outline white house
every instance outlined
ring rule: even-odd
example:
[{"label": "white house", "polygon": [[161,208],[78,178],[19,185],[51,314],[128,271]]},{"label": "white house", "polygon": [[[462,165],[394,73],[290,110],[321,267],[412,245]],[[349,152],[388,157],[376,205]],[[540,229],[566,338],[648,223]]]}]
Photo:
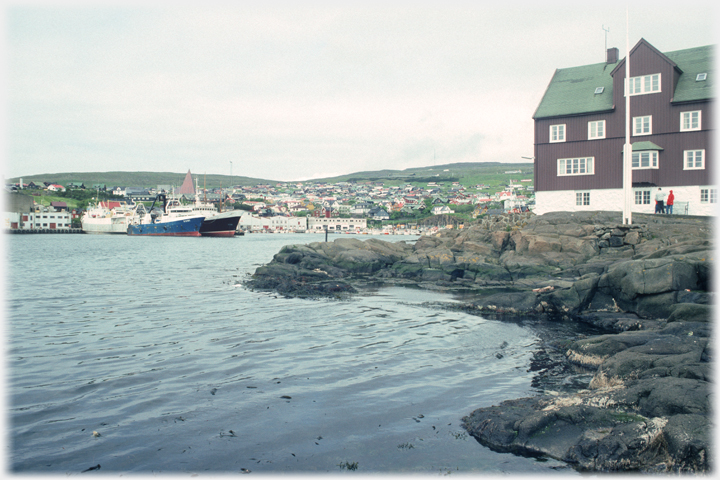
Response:
[{"label": "white house", "polygon": [[439,206],[433,207],[432,212],[433,215],[450,214],[455,212],[446,205],[441,205],[443,206]]}]

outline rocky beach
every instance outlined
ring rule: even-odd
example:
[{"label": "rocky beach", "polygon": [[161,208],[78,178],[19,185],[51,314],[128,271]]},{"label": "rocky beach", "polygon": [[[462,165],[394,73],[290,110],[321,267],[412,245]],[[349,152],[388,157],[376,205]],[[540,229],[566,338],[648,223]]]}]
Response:
[{"label": "rocky beach", "polygon": [[511,320],[518,317],[584,323],[603,333],[562,340],[562,363],[591,371],[590,381],[562,391],[545,390],[540,396],[509,400],[473,411],[462,418],[465,429],[482,444],[494,450],[529,456],[544,456],[562,460],[580,471],[621,472],[709,472],[711,468],[711,325],[714,300],[712,269],[714,261],[713,223],[710,218],[661,215],[634,215],[632,225],[624,225],[618,212],[559,212],[536,216],[531,213],[485,217],[462,229],[454,229],[419,238],[414,244],[342,237],[331,241],[284,247],[269,264],[259,267],[246,283],[249,288],[275,291],[286,296],[343,298],[369,285],[409,285],[464,294],[464,309],[486,317]]}]

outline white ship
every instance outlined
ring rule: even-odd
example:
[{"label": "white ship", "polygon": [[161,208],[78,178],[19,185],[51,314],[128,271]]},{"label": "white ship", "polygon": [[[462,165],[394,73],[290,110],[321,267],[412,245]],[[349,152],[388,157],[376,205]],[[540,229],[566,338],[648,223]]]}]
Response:
[{"label": "white ship", "polygon": [[83,214],[81,218],[81,225],[84,233],[99,234],[127,234],[128,225],[131,224],[136,213],[134,207],[120,204],[116,206],[111,207],[109,202],[98,202],[98,204],[87,209]]}]

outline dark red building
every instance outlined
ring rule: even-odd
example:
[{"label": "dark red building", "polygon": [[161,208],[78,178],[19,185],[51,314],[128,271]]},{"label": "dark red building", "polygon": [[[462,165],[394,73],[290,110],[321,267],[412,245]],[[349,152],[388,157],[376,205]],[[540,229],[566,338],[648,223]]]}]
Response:
[{"label": "dark red building", "polygon": [[[657,188],[666,193],[673,189],[675,200],[674,214],[713,215],[717,202],[717,189],[712,183],[714,168],[714,154],[712,142],[713,118],[713,45],[663,53],[642,39],[630,51],[630,98],[633,212],[653,213]],[[616,47],[607,51],[606,62],[557,70],[554,75],[533,117],[535,121],[535,175],[536,214],[553,211],[608,210],[623,211],[623,147],[625,143],[625,77],[626,59],[620,59]]]}]

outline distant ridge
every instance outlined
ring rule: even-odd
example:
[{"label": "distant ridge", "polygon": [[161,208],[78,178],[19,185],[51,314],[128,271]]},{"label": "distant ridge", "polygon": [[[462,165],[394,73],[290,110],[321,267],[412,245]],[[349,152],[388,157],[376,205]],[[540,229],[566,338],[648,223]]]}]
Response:
[{"label": "distant ridge", "polygon": [[[436,165],[424,167],[414,167],[401,170],[386,169],[375,171],[364,171],[333,177],[283,181],[232,175],[205,174],[203,182],[209,188],[216,188],[225,185],[255,186],[261,184],[325,182],[330,183],[345,181],[365,182],[382,181],[418,182],[429,181],[458,181],[471,184],[482,181],[481,177],[488,175],[500,175],[507,180],[506,170],[523,170],[522,178],[533,178],[533,163],[475,162]],[[33,182],[37,183],[48,182],[64,185],[68,183],[84,184],[88,189],[97,184],[103,184],[109,189],[117,186],[124,187],[155,188],[159,185],[179,186],[183,184],[187,174],[167,172],[78,172],[25,175],[21,176],[23,183]],[[21,177],[5,178],[5,183],[17,183]]]}]

